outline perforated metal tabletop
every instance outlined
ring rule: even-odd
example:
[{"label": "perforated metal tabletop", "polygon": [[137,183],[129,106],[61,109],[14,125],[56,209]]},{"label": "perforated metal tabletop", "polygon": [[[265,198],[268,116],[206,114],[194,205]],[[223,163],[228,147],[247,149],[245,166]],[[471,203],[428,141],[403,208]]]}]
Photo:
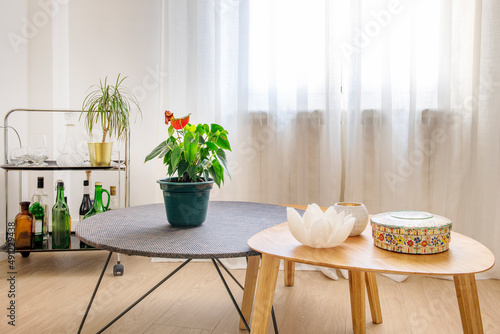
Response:
[{"label": "perforated metal tabletop", "polygon": [[206,221],[200,227],[186,228],[174,228],[167,221],[164,204],[143,205],[105,212],[86,219],[77,225],[76,234],[80,240],[94,247],[124,254],[154,257],[177,258],[225,258],[247,256],[259,254],[248,247],[247,240],[255,234],[269,227],[286,222],[286,207],[282,206],[247,202],[225,202],[211,201],[209,205]]}]

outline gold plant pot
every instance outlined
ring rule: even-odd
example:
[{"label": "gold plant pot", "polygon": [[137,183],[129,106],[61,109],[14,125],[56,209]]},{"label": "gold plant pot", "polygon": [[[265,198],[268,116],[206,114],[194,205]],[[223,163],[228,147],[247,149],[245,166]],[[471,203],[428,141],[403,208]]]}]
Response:
[{"label": "gold plant pot", "polygon": [[112,146],[113,142],[106,142],[104,143],[100,142],[98,143],[88,143],[90,162],[92,167],[105,167],[110,166],[111,160]]}]

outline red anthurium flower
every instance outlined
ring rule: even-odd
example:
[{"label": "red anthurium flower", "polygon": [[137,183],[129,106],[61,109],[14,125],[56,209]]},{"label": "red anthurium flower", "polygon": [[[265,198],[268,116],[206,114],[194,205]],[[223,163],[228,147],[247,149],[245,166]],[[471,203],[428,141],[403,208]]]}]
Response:
[{"label": "red anthurium flower", "polygon": [[174,116],[175,115],[171,112],[167,110],[165,112],[165,124],[168,125],[171,120]]},{"label": "red anthurium flower", "polygon": [[174,129],[179,130],[183,129],[189,122],[190,114],[188,114],[188,115],[182,118],[173,118],[171,121],[171,125],[172,125]]}]

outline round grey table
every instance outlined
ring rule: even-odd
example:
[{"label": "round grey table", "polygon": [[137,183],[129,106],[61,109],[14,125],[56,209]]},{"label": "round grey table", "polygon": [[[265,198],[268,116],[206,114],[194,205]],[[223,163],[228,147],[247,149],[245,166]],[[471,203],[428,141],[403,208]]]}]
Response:
[{"label": "round grey table", "polygon": [[[76,234],[79,239],[87,244],[110,252],[93,293],[79,329],[80,333],[113,252],[150,257],[179,258],[187,259],[183,263],[102,329],[99,333],[105,330],[193,259],[211,259],[241,318],[240,328],[250,330],[246,320],[250,316],[260,260],[260,254],[249,247],[246,241],[253,235],[267,228],[286,221],[286,207],[282,206],[247,202],[214,202],[209,203],[206,221],[200,227],[184,228],[174,228],[167,222],[164,204],[143,205],[105,212],[85,219],[77,225]],[[248,261],[242,305],[240,310],[220,270],[219,265],[243,288],[223,265],[219,258],[247,257]],[[277,328],[273,314],[275,333]]]}]

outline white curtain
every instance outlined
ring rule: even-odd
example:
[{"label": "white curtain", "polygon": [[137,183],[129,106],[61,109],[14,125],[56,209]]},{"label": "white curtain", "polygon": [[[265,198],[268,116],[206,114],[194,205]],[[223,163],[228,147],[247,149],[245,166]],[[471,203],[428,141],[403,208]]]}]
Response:
[{"label": "white curtain", "polygon": [[[162,105],[179,116],[192,112],[192,122],[219,122],[229,129],[233,152],[229,158],[233,177],[211,198],[223,200],[245,200],[272,203],[317,203],[327,207],[340,200],[364,202],[371,213],[399,210],[422,210],[449,217],[453,222],[453,230],[477,239],[500,257],[500,203],[497,191],[500,187],[500,117],[496,109],[500,104],[498,58],[500,43],[499,4],[492,0],[433,0],[269,1],[207,0],[203,1],[163,0],[162,71],[167,74],[162,90]],[[486,274],[500,279],[500,268],[495,268]]]}]

